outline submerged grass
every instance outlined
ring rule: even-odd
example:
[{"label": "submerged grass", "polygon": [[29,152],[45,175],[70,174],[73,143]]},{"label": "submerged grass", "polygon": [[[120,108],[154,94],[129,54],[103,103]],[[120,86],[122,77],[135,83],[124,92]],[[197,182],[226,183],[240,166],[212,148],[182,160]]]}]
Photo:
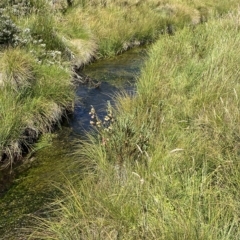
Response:
[{"label": "submerged grass", "polygon": [[239,223],[239,189],[240,185],[239,174],[240,170],[239,165],[239,94],[240,90],[238,81],[239,69],[238,46],[240,42],[239,27],[239,12],[234,12],[216,19],[212,19],[206,24],[196,27],[185,27],[173,36],[163,35],[150,49],[148,58],[137,83],[137,95],[133,97],[127,96],[118,97],[117,104],[111,129],[100,128],[98,136],[90,134],[88,142],[81,143],[77,155],[93,167],[86,169],[83,179],[74,183],[68,182],[62,191],[63,196],[50,207],[52,211],[49,217],[37,219],[36,228],[30,230],[29,239],[203,239],[213,239],[231,240],[240,238]]}]

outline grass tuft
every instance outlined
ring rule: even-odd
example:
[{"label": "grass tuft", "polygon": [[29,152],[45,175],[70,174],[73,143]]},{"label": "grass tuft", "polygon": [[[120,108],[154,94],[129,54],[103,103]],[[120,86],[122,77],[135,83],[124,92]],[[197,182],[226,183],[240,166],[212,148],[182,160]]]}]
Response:
[{"label": "grass tuft", "polygon": [[17,91],[21,89],[21,88],[25,88],[29,86],[33,83],[35,78],[33,70],[34,61],[33,59],[29,54],[22,50],[17,48],[18,49],[9,49],[5,51],[1,54],[0,67],[0,72],[2,73],[3,83],[5,85],[9,85],[14,89]]}]

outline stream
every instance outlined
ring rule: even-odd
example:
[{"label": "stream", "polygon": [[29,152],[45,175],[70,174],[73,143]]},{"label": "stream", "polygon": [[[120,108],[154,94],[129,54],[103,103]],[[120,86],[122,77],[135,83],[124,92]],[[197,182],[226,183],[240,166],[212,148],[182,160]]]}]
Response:
[{"label": "stream", "polygon": [[136,48],[114,58],[102,60],[91,64],[85,67],[83,71],[87,76],[102,82],[100,88],[90,88],[86,86],[79,86],[76,91],[78,99],[76,100],[74,112],[68,119],[63,121],[61,127],[53,133],[45,135],[36,145],[36,151],[30,155],[25,163],[15,168],[11,174],[0,176],[0,239],[14,239],[18,240],[23,239],[19,234],[19,228],[28,225],[28,215],[35,214],[42,209],[44,205],[52,201],[57,195],[56,185],[60,186],[63,185],[66,179],[70,179],[78,174],[78,168],[72,163],[77,160],[73,157],[74,141],[75,140],[83,137],[85,133],[91,129],[89,111],[92,104],[101,118],[105,113],[107,101],[114,105],[112,98],[115,94],[124,90],[134,95],[135,87],[135,82],[145,58],[146,52],[146,48]]}]

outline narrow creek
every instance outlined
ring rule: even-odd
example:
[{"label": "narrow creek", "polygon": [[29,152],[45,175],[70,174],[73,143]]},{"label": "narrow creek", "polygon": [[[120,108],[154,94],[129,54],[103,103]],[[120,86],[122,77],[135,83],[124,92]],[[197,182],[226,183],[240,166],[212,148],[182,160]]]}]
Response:
[{"label": "narrow creek", "polygon": [[76,101],[74,113],[70,116],[68,120],[63,121],[61,128],[54,133],[45,136],[38,145],[39,150],[32,154],[28,161],[24,164],[16,168],[9,178],[4,175],[5,180],[0,174],[0,239],[23,239],[18,234],[18,229],[28,224],[27,216],[38,211],[57,195],[55,184],[61,185],[68,179],[77,174],[77,170],[72,163],[75,160],[72,155],[74,144],[74,140],[83,137],[85,132],[90,130],[89,117],[90,106],[93,105],[100,117],[105,113],[105,108],[107,101],[112,101],[112,96],[117,93],[123,90],[130,92],[135,92],[134,86],[136,78],[139,74],[146,55],[146,48],[135,48],[117,57],[96,62],[85,67],[83,71],[87,76],[102,82],[100,88],[90,88],[86,86],[78,86],[76,93],[79,99]]}]

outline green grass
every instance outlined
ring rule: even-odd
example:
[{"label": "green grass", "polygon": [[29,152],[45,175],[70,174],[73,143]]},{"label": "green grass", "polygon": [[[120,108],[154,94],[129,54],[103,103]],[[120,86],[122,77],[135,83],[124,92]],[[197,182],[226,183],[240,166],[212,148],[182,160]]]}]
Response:
[{"label": "green grass", "polygon": [[[170,24],[181,26],[190,22],[195,12],[191,13],[191,8],[184,8],[175,7],[172,14],[163,14],[164,5],[160,5],[155,1],[151,1],[147,4],[143,3],[135,4],[136,3],[118,1],[104,6],[103,1],[74,1],[73,7],[59,10],[41,1],[32,0],[30,4],[11,6],[11,3],[5,3],[4,14],[10,17],[13,25],[9,25],[9,32],[17,28],[13,47],[6,44],[11,44],[11,39],[1,47],[1,76],[3,76],[5,91],[9,91],[9,95],[16,95],[16,103],[12,100],[14,107],[26,112],[29,119],[23,119],[14,114],[15,110],[11,113],[9,119],[15,119],[17,125],[13,124],[11,128],[7,127],[9,135],[3,135],[1,152],[13,141],[12,136],[19,142],[18,147],[21,148],[25,130],[31,126],[37,137],[41,133],[51,129],[50,125],[55,121],[66,108],[70,108],[74,98],[71,80],[71,67],[74,65],[78,67],[89,62],[93,58],[112,56],[120,53],[136,45],[153,41],[166,31],[166,27]],[[33,116],[32,111],[36,116],[38,123],[31,119]],[[2,122],[12,122],[6,118]],[[12,153],[11,162],[14,158],[14,153]],[[28,144],[25,140],[23,145]]]},{"label": "green grass", "polygon": [[50,207],[52,214],[47,218],[37,220],[36,228],[31,230],[30,239],[168,239],[223,239],[239,239],[239,191],[240,184],[239,169],[239,94],[240,90],[238,81],[239,69],[238,46],[240,39],[237,20],[240,15],[236,13],[227,15],[219,19],[213,19],[207,23],[196,28],[186,27],[172,36],[163,36],[150,48],[149,55],[137,84],[137,95],[133,97],[126,96],[118,97],[115,118],[111,132],[99,130],[98,138],[90,135],[88,142],[81,143],[76,154],[85,162],[89,162],[82,179],[74,183],[68,182],[62,191],[63,195]]},{"label": "green grass", "polygon": [[239,239],[239,163],[239,85],[238,81],[239,69],[239,13],[226,13],[237,6],[236,1],[164,1],[117,1],[104,3],[97,1],[75,1],[73,7],[60,12],[44,5],[44,15],[35,1],[31,1],[32,5],[27,14],[15,16],[10,8],[6,10],[22,30],[18,37],[24,37],[24,29],[29,28],[30,32],[26,41],[22,41],[16,49],[10,46],[1,47],[0,73],[1,78],[0,105],[0,151],[2,157],[6,157],[4,165],[12,165],[15,160],[21,158],[23,149],[31,149],[32,140],[36,140],[41,134],[51,131],[53,126],[67,109],[71,109],[74,96],[74,87],[71,80],[71,66],[86,64],[92,59],[116,55],[137,44],[157,41],[149,50],[149,57],[137,83],[137,95],[132,97],[126,95],[117,97],[117,105],[114,115],[115,121],[110,132],[100,128],[98,134],[89,135],[89,140],[80,143],[76,156],[87,165],[81,173],[82,180],[76,179],[76,183],[68,182],[62,190],[63,195],[50,208],[49,218],[37,219],[36,228],[30,228],[30,239],[210,239]]},{"label": "green grass", "polygon": [[[118,54],[135,44],[151,42],[158,38],[161,33],[165,32],[168,25],[174,24],[179,26],[191,22],[191,17],[189,13],[185,13],[184,11],[177,16],[173,15],[164,15],[160,10],[159,12],[156,4],[152,3],[146,4],[141,4],[140,6],[136,6],[129,3],[124,7],[114,4],[104,8],[98,8],[92,9],[90,6],[85,13],[84,18],[89,24],[90,28],[95,36],[99,45],[98,53],[99,57],[104,57]],[[76,9],[79,16],[81,9]],[[185,18],[185,14],[189,16],[186,20]],[[174,17],[178,20],[174,22]],[[150,5],[153,4],[153,7]]]},{"label": "green grass", "polygon": [[72,102],[74,98],[74,89],[70,79],[72,78],[69,70],[61,68],[58,66],[38,65],[32,55],[21,49],[17,48],[4,51],[0,63],[0,68],[2,73],[1,94],[0,98],[1,104],[1,126],[0,131],[1,141],[1,155],[6,157],[4,166],[11,164],[22,156],[22,152],[24,148],[32,148],[29,144],[41,134],[51,130],[54,124],[60,120],[64,111],[72,109]]}]

